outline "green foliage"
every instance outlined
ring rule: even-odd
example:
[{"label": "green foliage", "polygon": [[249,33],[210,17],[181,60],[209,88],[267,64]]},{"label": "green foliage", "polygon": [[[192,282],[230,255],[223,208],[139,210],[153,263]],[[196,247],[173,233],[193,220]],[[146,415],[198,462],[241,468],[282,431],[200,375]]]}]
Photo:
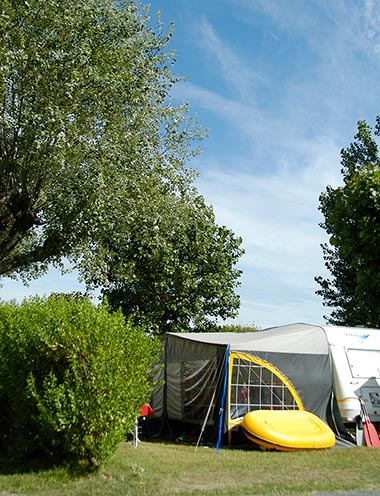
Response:
[{"label": "green foliage", "polygon": [[355,136],[355,141],[346,150],[342,150],[342,172],[345,186],[334,189],[329,185],[320,198],[320,209],[326,219],[322,226],[330,237],[330,244],[322,246],[326,265],[332,276],[331,280],[321,277],[315,278],[322,288],[316,293],[323,297],[324,305],[334,308],[328,319],[329,323],[345,325],[363,325],[369,327],[380,327],[380,308],[378,303],[380,296],[380,275],[378,269],[380,265],[380,165],[377,145],[373,134],[379,137],[379,117],[374,134],[369,125],[361,120],[358,124],[358,132]]},{"label": "green foliage", "polygon": [[[46,267],[48,262],[59,264],[63,256],[77,262],[90,254],[97,241],[98,228],[107,225],[110,196],[114,196],[118,216],[133,216],[141,191],[160,189],[163,183],[172,191],[189,187],[194,176],[183,165],[196,151],[192,143],[204,135],[188,116],[186,105],[173,106],[168,94],[176,79],[171,73],[173,55],[167,48],[173,31],[163,32],[159,21],[151,23],[149,12],[133,1],[93,0],[3,0],[0,16],[0,190],[0,275],[12,275],[19,271],[24,277],[31,277]],[[112,225],[108,225],[108,238],[112,235]]]},{"label": "green foliage", "polygon": [[250,325],[236,324],[232,324],[228,325],[225,325],[221,326],[217,329],[215,329],[219,332],[235,332],[239,333],[246,332],[254,332],[259,330],[258,326],[253,325],[249,326]]},{"label": "green foliage", "polygon": [[191,328],[200,331],[206,331],[214,329],[219,318],[235,317],[239,304],[239,298],[234,292],[241,272],[234,267],[242,253],[240,238],[236,238],[229,229],[215,225],[213,210],[206,206],[202,197],[188,194],[180,197],[172,195],[169,202],[166,194],[165,201],[156,196],[155,201],[159,206],[159,215],[154,217],[149,201],[139,211],[145,215],[127,230],[131,233],[126,241],[115,238],[111,246],[108,245],[106,250],[110,257],[107,261],[109,284],[103,292],[113,309],[121,307],[125,315],[131,315],[136,323],[147,325],[154,333],[162,335],[166,332],[187,331]]},{"label": "green foliage", "polygon": [[93,469],[97,467],[115,451],[119,443],[133,426],[139,408],[150,397],[152,385],[148,378],[148,373],[156,356],[155,344],[143,332],[127,323],[121,313],[109,313],[107,306],[94,307],[88,299],[57,295],[44,299],[35,298],[24,302],[19,306],[15,303],[1,303],[0,308],[0,367],[1,455],[3,462],[27,465],[34,461],[45,464],[67,464],[77,468]]}]

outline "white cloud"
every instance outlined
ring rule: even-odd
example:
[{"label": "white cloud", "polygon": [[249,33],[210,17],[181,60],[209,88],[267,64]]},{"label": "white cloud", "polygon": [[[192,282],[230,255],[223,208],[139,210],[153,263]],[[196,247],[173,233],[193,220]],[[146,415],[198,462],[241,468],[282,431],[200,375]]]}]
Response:
[{"label": "white cloud", "polygon": [[[263,327],[297,320],[322,322],[322,315],[326,313],[315,293],[317,287],[314,276],[325,274],[324,264],[320,244],[327,240],[319,224],[323,219],[318,210],[319,196],[328,184],[335,186],[341,183],[340,164],[340,133],[335,130],[333,118],[326,127],[311,118],[306,105],[315,105],[307,93],[297,102],[298,108],[293,108],[275,116],[259,108],[221,95],[188,82],[181,88],[182,96],[196,107],[205,109],[223,123],[226,129],[233,129],[246,137],[247,147],[243,150],[233,150],[230,156],[222,156],[216,151],[201,158],[193,165],[202,172],[197,184],[207,203],[213,204],[218,223],[226,225],[243,238],[246,253],[241,262],[243,272],[241,293],[242,301],[242,310],[239,318],[243,321],[252,320],[249,316],[255,315],[256,323]],[[338,140],[334,139],[332,129],[338,134]]]},{"label": "white cloud", "polygon": [[[275,82],[271,74],[277,59],[261,66],[262,74],[249,72],[255,61],[244,59],[244,52],[239,53],[229,30],[229,38],[217,36],[217,29],[208,22],[202,24],[204,49],[217,60],[220,68],[220,78],[242,89],[230,99],[220,90],[214,91],[193,83],[184,84],[179,90],[191,107],[200,108],[214,117],[226,135],[232,129],[245,138],[243,150],[233,149],[227,157],[214,150],[195,164],[201,172],[198,184],[208,203],[213,204],[218,222],[226,225],[243,238],[246,254],[240,263],[244,271],[241,292],[242,302],[241,321],[254,320],[261,326],[275,325],[296,320],[322,322],[322,315],[328,313],[315,293],[317,286],[313,277],[326,274],[320,243],[326,241],[326,235],[318,225],[323,219],[318,210],[319,196],[328,184],[335,186],[341,183],[339,150],[352,142],[357,119],[373,119],[377,110],[371,104],[378,95],[378,86],[373,84],[373,75],[379,67],[376,55],[376,45],[380,30],[376,19],[380,14],[380,4],[368,0],[357,7],[346,1],[321,2],[292,0],[264,1],[230,1],[239,7],[240,20],[251,10],[252,29],[258,29],[257,14],[273,21],[265,27],[272,32],[272,43],[290,43],[297,53],[302,52],[303,67],[294,66],[299,60],[289,60],[289,70],[284,79]],[[259,79],[271,81],[272,86],[264,90],[255,84]],[[259,91],[250,100],[241,98],[242,92]],[[213,137],[223,145],[223,134]]]},{"label": "white cloud", "polygon": [[342,64],[342,58],[348,57],[352,59],[355,55],[354,51],[359,50],[366,54],[370,52],[379,54],[380,36],[380,3],[376,0],[359,0],[355,3],[351,0],[333,0],[329,2],[322,2],[318,0],[278,0],[274,1],[262,0],[231,0],[231,4],[241,12],[246,12],[240,17],[254,26],[257,18],[263,16],[272,22],[273,27],[276,31],[273,35],[280,41],[285,36],[302,39],[304,43],[316,53],[329,54],[333,57],[338,54]]},{"label": "white cloud", "polygon": [[221,70],[221,75],[226,82],[236,91],[241,99],[250,99],[252,96],[252,88],[259,76],[250,67],[247,61],[243,61],[239,55],[217,34],[213,25],[204,17],[195,27],[194,32],[194,42],[206,52],[207,52],[210,62],[218,65]]},{"label": "white cloud", "polygon": [[337,185],[340,181],[339,167],[335,167],[340,153],[333,142],[309,142],[309,164],[302,168],[291,166],[287,168],[275,168],[266,174],[254,172],[255,167],[237,170],[235,165],[216,157],[204,164],[200,158],[199,167],[202,171],[197,185],[209,204],[213,205],[218,223],[226,225],[243,238],[243,245],[246,251],[240,265],[243,271],[241,294],[242,300],[242,309],[239,319],[244,322],[253,321],[262,327],[295,321],[323,322],[322,315],[327,312],[322,309],[320,298],[315,295],[317,287],[313,277],[326,274],[320,244],[326,241],[325,233],[318,225],[323,219],[318,210],[319,195],[328,184]]},{"label": "white cloud", "polygon": [[364,11],[365,27],[362,32],[365,37],[366,35],[369,45],[372,50],[378,54],[380,53],[380,7],[378,1],[370,0],[363,0],[364,6]]},{"label": "white cloud", "polygon": [[240,129],[246,134],[254,138],[265,132],[269,123],[264,114],[254,107],[234,99],[232,99],[194,84],[188,82],[179,85],[175,88],[174,93],[178,98],[182,99],[201,107],[206,110],[211,112],[221,118],[227,123]]},{"label": "white cloud", "polygon": [[[318,211],[318,199],[320,192],[325,189],[324,174],[318,174],[319,164],[311,164],[310,168],[298,171],[282,170],[264,176],[248,172],[228,170],[228,162],[212,168],[209,163],[201,167],[203,171],[198,181],[198,186],[208,202],[214,206],[219,223],[224,223],[244,238],[245,245],[256,254],[247,253],[245,264],[269,269],[275,267],[286,271],[289,264],[285,263],[289,258],[298,259],[298,266],[309,267],[310,262],[315,256],[315,249],[319,250],[319,245],[324,235],[318,224],[322,219]],[[309,180],[314,173],[314,181]]]},{"label": "white cloud", "polygon": [[[310,162],[319,163],[320,172],[329,181],[330,167],[334,172],[334,181],[339,171],[339,155],[338,151],[342,146],[342,132],[334,121],[334,116],[330,120],[328,115],[321,116],[317,122],[314,118],[314,112],[308,111],[307,105],[318,105],[314,102],[310,102],[311,98],[309,94],[301,95],[298,102],[299,114],[293,105],[291,110],[284,109],[279,113],[273,115],[257,107],[224,96],[188,82],[176,88],[177,96],[188,101],[191,106],[201,108],[215,116],[219,123],[223,123],[226,129],[232,129],[247,138],[247,148],[241,151],[233,150],[235,157],[235,163],[231,166],[234,170],[238,169],[260,171],[264,176],[268,170],[278,169],[306,168],[305,173],[311,175]],[[315,179],[309,176],[309,182]],[[353,121],[352,126],[354,130],[355,123]]]}]

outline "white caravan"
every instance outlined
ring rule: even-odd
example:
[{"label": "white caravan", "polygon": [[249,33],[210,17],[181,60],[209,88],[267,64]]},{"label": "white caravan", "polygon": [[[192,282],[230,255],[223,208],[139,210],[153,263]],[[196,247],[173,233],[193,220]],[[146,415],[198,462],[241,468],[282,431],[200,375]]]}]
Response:
[{"label": "white caravan", "polygon": [[380,422],[380,329],[355,328],[331,326],[322,326],[325,331],[331,353],[334,372],[334,390],[342,418],[345,423],[355,422],[360,412],[360,397],[364,400],[370,417],[373,422]]}]

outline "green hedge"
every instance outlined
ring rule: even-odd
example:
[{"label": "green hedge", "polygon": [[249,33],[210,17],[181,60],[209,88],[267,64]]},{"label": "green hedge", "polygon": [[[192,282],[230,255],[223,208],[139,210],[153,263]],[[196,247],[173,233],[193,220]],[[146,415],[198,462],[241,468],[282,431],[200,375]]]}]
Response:
[{"label": "green hedge", "polygon": [[57,295],[46,298],[35,298],[25,301],[20,305],[13,303],[0,303],[0,456],[8,463],[25,466],[35,463],[46,465],[67,465],[89,469],[96,468],[116,450],[118,444],[133,426],[139,408],[151,395],[152,385],[147,374],[157,356],[157,346],[142,330],[131,326],[120,313],[110,313],[106,305],[95,307],[88,299]]}]

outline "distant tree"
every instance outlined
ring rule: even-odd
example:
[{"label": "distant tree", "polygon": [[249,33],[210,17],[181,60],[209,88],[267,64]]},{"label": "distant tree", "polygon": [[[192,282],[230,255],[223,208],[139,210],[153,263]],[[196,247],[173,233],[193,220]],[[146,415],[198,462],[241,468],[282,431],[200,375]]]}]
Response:
[{"label": "distant tree", "polygon": [[253,325],[233,324],[229,324],[231,325],[226,324],[221,326],[217,329],[217,331],[222,332],[254,332],[259,330],[260,329],[256,326],[252,324]]},{"label": "distant tree", "polygon": [[342,171],[344,186],[333,189],[330,185],[320,197],[320,209],[326,219],[322,225],[330,237],[330,243],[322,246],[326,266],[331,274],[331,279],[320,277],[315,278],[321,288],[316,292],[324,299],[324,305],[333,309],[330,316],[326,317],[329,323],[344,325],[359,325],[380,327],[380,270],[380,165],[378,149],[375,137],[380,136],[380,121],[378,116],[374,132],[366,122],[359,121],[355,141],[346,149],[341,151],[342,163]]}]

